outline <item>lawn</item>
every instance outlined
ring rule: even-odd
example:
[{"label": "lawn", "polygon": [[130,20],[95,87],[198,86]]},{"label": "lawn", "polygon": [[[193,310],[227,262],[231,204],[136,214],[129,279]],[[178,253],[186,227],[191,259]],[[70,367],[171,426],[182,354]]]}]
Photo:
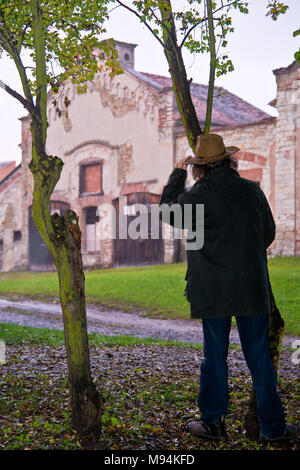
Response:
[{"label": "lawn", "polygon": [[[86,289],[87,301],[107,307],[118,308],[128,311],[136,310],[143,311],[147,316],[166,318],[189,318],[189,305],[183,295],[185,284],[184,280],[186,265],[182,263],[178,264],[127,268],[106,269],[86,272]],[[269,267],[271,282],[276,301],[286,324],[286,333],[300,335],[299,317],[300,307],[300,258],[286,257],[277,257],[269,260]],[[8,273],[0,273],[0,295],[4,296],[19,295],[45,299],[58,296],[58,281],[55,273],[35,273],[12,272]]]}]

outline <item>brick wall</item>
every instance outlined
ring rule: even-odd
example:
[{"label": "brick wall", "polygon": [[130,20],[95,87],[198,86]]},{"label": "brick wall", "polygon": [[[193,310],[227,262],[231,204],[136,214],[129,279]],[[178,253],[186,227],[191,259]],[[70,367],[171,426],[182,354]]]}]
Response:
[{"label": "brick wall", "polygon": [[96,164],[82,165],[81,168],[80,179],[81,177],[80,188],[80,192],[87,193],[100,193],[102,190],[102,167],[100,163]]}]

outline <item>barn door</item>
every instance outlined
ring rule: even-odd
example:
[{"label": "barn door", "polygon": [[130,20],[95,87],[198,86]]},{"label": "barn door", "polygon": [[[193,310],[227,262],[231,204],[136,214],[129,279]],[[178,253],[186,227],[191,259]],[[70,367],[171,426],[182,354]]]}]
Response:
[{"label": "barn door", "polygon": [[[162,236],[162,225],[159,219],[159,238],[155,239],[151,238],[151,204],[158,204],[160,199],[159,195],[147,193],[135,193],[126,195],[127,201],[126,205],[120,205],[120,200],[118,199],[113,202],[116,213],[116,237],[114,240],[114,266],[133,266],[157,264],[162,264],[164,259],[163,243]],[[142,204],[146,206],[148,215],[148,229],[147,238],[140,237],[136,239],[129,238],[128,229],[130,223],[140,214],[135,209],[135,204]],[[127,236],[124,240],[119,237],[119,213],[120,209],[127,218]]]},{"label": "barn door", "polygon": [[[29,208],[29,219],[28,223],[29,237],[29,269],[35,271],[47,271],[53,268],[54,264],[52,257],[47,247],[43,241],[33,221],[31,213],[32,213],[32,205]],[[60,215],[63,215],[65,211],[69,209],[70,205],[64,202],[60,201],[50,201],[50,210],[51,214],[56,212]]]}]

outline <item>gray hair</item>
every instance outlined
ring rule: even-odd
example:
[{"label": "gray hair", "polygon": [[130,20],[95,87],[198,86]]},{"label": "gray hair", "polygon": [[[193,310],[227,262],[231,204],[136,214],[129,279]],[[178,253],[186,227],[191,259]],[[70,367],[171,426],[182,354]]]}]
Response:
[{"label": "gray hair", "polygon": [[236,170],[238,169],[238,161],[235,157],[231,156],[229,156],[215,162],[209,163],[202,165],[198,165],[196,164],[192,165],[192,169],[191,169],[194,180],[197,181],[201,180],[204,176],[206,174],[213,169],[222,166],[228,167],[233,169]]}]

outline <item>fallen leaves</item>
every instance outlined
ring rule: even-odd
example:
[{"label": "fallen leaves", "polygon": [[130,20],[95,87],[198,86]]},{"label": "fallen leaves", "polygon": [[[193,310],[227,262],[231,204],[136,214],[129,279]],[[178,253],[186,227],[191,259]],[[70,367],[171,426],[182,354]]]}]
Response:
[{"label": "fallen leaves", "polygon": [[[64,347],[23,345],[7,347],[7,363],[1,366],[0,387],[0,449],[100,449],[173,450],[196,449],[204,450],[227,449],[286,449],[288,445],[272,446],[246,440],[243,433],[243,419],[251,386],[251,379],[240,350],[231,349],[228,358],[230,381],[230,411],[226,421],[230,442],[209,442],[201,440],[185,431],[186,420],[198,413],[197,398],[199,383],[199,365],[204,354],[201,350],[190,347],[136,345],[128,346],[111,345],[91,346],[91,360],[93,376],[105,399],[102,420],[102,434],[99,442],[81,441],[70,425],[69,395],[65,354]],[[290,360],[290,351],[282,351],[280,363],[280,393],[290,422],[298,423],[300,417],[297,405],[299,401],[299,388],[296,368]],[[300,449],[299,438],[296,443],[288,444],[289,449]]]}]

